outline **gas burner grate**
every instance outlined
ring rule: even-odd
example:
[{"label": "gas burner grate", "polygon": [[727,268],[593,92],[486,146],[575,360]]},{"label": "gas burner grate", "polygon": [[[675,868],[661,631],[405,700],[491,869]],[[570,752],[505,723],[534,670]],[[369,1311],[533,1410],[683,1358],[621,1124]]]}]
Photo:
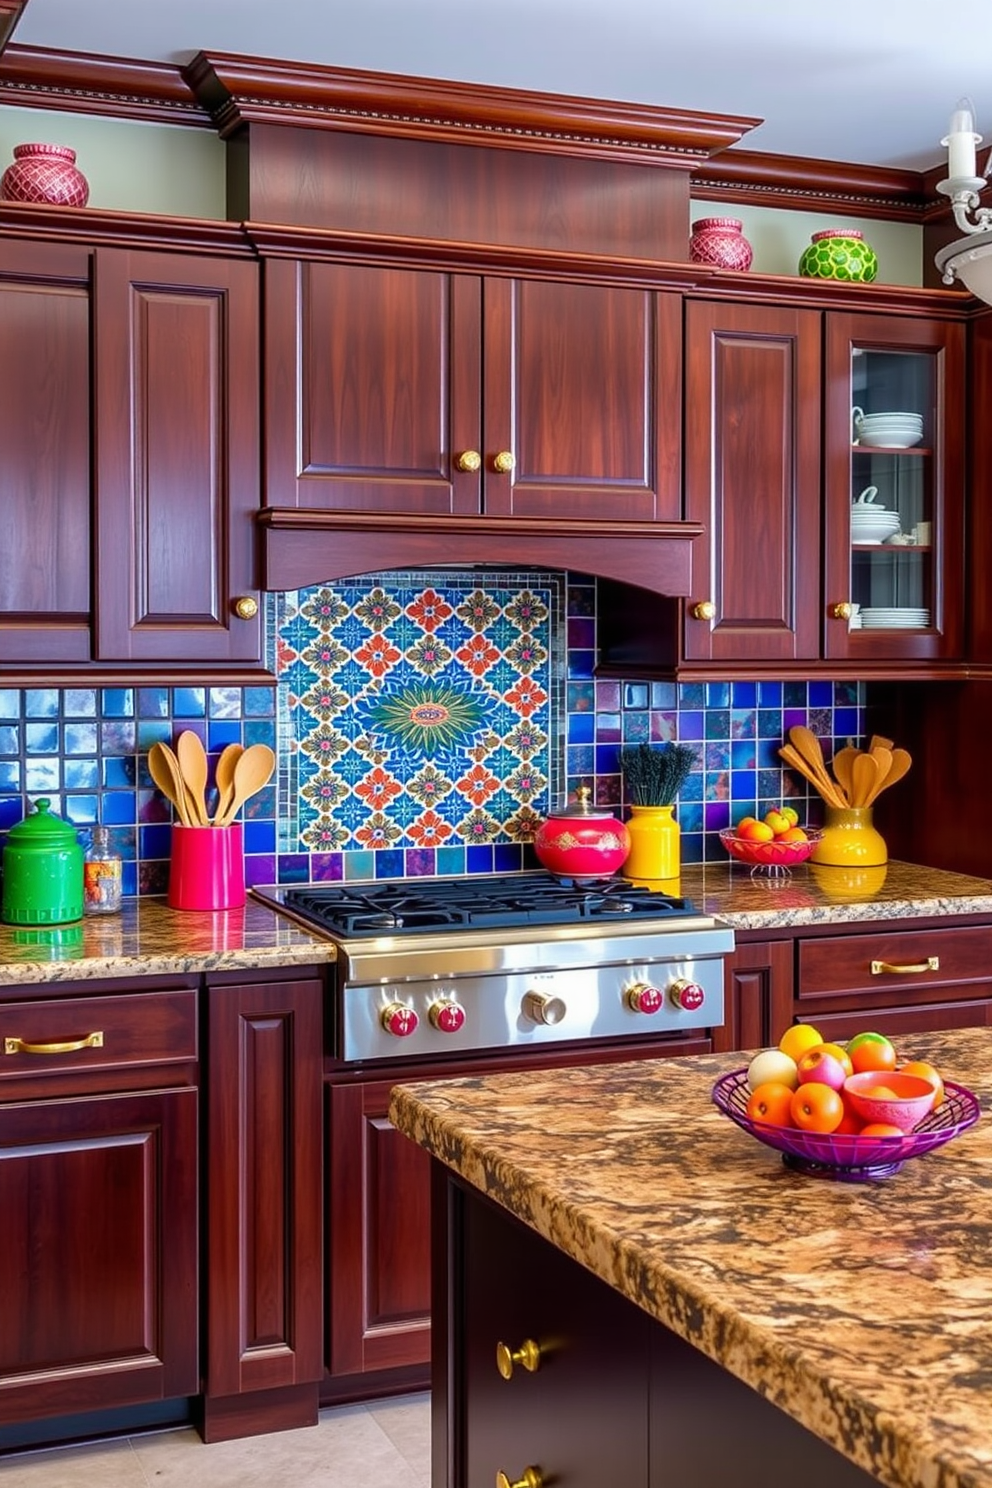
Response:
[{"label": "gas burner grate", "polygon": [[620,879],[580,883],[562,881],[547,873],[520,876],[409,880],[357,885],[312,885],[283,891],[284,906],[334,932],[349,937],[456,929],[489,928],[671,918],[693,913],[691,901],[660,894]]}]

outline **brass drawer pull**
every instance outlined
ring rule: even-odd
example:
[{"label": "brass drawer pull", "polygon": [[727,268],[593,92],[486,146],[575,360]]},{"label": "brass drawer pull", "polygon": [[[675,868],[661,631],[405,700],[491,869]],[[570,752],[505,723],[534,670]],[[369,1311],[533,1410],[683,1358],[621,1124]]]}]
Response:
[{"label": "brass drawer pull", "polygon": [[496,1488],[543,1488],[545,1480],[540,1470],[532,1466],[528,1466],[524,1470],[523,1477],[511,1481],[505,1472],[499,1470],[496,1475]]},{"label": "brass drawer pull", "polygon": [[89,1048],[102,1048],[104,1044],[104,1031],[96,1031],[81,1039],[72,1041],[44,1043],[30,1043],[18,1037],[4,1037],[4,1053],[11,1056],[20,1053],[35,1055],[53,1055],[76,1052]]},{"label": "brass drawer pull", "polygon": [[515,1365],[519,1364],[529,1372],[536,1372],[540,1366],[541,1354],[540,1346],[532,1339],[526,1338],[519,1349],[513,1350],[502,1341],[497,1342],[496,1359],[498,1372],[506,1380],[511,1379]]},{"label": "brass drawer pull", "polygon": [[939,971],[939,956],[931,956],[922,962],[907,964],[898,964],[877,960],[873,960],[870,964],[871,975],[889,974],[904,975],[924,974],[929,971]]}]

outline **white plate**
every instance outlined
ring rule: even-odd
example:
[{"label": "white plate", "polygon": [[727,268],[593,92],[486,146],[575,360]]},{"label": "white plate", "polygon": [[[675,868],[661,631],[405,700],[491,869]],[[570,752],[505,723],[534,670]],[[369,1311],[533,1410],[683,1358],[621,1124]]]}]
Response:
[{"label": "white plate", "polygon": [[863,445],[870,447],[909,448],[920,442],[923,435],[913,430],[904,430],[894,429],[886,430],[884,434],[880,431],[862,430],[859,435],[859,442]]}]

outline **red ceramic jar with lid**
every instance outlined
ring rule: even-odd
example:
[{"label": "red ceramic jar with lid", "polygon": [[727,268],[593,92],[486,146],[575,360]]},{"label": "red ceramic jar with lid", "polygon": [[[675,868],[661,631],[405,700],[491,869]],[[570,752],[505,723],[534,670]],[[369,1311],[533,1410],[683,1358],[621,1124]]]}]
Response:
[{"label": "red ceramic jar with lid", "polygon": [[566,879],[600,879],[610,877],[620,869],[630,850],[630,838],[626,825],[604,808],[596,808],[591,801],[591,790],[581,786],[576,792],[576,801],[549,815],[535,834],[534,845],[539,862],[551,873]]},{"label": "red ceramic jar with lid", "polygon": [[3,856],[2,920],[8,924],[37,926],[69,923],[82,918],[84,904],[83,881],[83,852],[75,830],[50,809],[50,798],[38,798],[33,812],[10,829]]}]

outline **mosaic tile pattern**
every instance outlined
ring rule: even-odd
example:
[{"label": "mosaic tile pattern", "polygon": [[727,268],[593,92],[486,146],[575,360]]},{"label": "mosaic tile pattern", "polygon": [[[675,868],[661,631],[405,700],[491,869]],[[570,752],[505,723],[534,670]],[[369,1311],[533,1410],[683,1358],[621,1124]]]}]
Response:
[{"label": "mosaic tile pattern", "polygon": [[597,803],[623,808],[620,751],[625,744],[679,739],[700,751],[677,806],[685,863],[725,859],[717,831],[738,818],[790,798],[810,824],[821,820],[821,802],[803,779],[782,767],[777,751],[790,726],[803,722],[822,738],[826,753],[864,735],[865,685],[816,681],[669,683],[596,679],[596,590],[591,578],[530,572],[494,573],[393,574],[273,597],[266,606],[270,643],[279,668],[279,686],[0,689],[0,840],[40,794],[81,832],[102,821],[123,858],[125,893],[164,893],[167,882],[172,810],[154,788],[146,767],[149,746],[191,728],[203,740],[212,768],[225,744],[263,742],[277,749],[281,774],[245,807],[246,878],[253,883],[507,871],[535,865],[525,824],[581,784],[592,784]]}]

